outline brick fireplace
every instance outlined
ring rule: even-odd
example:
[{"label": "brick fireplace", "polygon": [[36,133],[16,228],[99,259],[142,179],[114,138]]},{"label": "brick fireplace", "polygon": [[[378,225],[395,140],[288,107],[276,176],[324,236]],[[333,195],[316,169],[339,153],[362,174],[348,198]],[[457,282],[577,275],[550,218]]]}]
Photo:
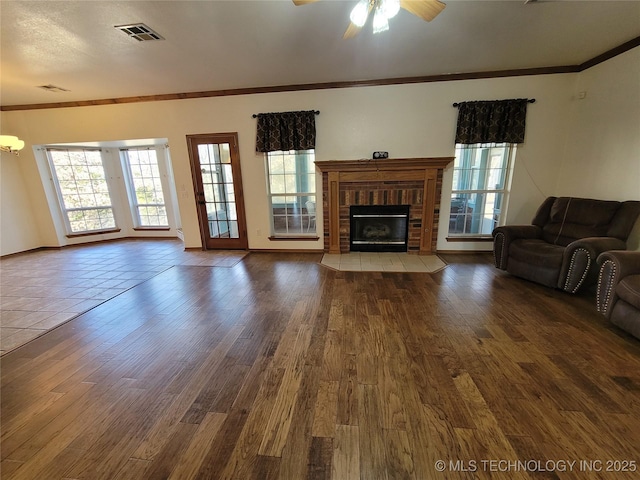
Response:
[{"label": "brick fireplace", "polygon": [[323,183],[323,203],[324,251],[328,253],[348,253],[350,249],[350,206],[355,205],[409,205],[409,223],[407,249],[408,253],[425,254],[434,252],[436,248],[443,170],[455,158],[449,157],[424,158],[341,161],[317,161],[316,165],[322,173]]}]

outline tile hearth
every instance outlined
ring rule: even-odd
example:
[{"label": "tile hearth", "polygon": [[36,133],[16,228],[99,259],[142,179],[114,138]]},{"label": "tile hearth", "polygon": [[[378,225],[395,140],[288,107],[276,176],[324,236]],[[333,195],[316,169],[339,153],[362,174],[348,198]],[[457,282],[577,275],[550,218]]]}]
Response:
[{"label": "tile hearth", "polygon": [[404,253],[372,252],[352,252],[344,254],[324,254],[321,264],[327,267],[342,271],[398,272],[421,273],[434,273],[446,267],[446,263],[436,255],[416,255]]}]

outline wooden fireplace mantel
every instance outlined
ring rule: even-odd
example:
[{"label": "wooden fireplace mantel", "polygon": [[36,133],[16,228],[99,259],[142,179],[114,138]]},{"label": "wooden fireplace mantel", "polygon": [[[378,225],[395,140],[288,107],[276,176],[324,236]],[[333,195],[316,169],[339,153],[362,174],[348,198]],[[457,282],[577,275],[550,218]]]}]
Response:
[{"label": "wooden fireplace mantel", "polygon": [[374,171],[391,169],[395,171],[400,170],[433,169],[444,169],[456,157],[433,157],[429,158],[414,158],[392,159],[371,159],[349,160],[338,160],[316,161],[315,163],[321,172],[351,172],[356,171],[361,172],[369,170]]},{"label": "wooden fireplace mantel", "polygon": [[438,173],[453,161],[455,157],[434,157],[428,158],[341,160],[315,161],[316,166],[323,174],[323,195],[324,219],[329,221],[324,223],[328,228],[328,243],[325,239],[325,250],[329,253],[341,253],[340,238],[340,186],[341,182],[370,184],[390,182],[424,182],[419,254],[427,254],[432,252],[432,234],[436,205],[440,203],[436,201],[436,184]]}]

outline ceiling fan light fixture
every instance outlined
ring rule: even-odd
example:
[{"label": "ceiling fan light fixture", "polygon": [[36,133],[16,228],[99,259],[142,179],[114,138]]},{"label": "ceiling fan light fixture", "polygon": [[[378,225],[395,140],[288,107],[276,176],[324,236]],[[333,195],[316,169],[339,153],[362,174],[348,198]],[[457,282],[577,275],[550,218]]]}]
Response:
[{"label": "ceiling fan light fixture", "polygon": [[369,0],[360,0],[356,5],[351,12],[350,17],[351,22],[358,27],[363,27],[366,22],[367,17],[369,12]]},{"label": "ceiling fan light fixture", "polygon": [[391,19],[397,15],[400,9],[400,0],[381,0],[379,8],[383,13],[387,19]]},{"label": "ceiling fan light fixture", "polygon": [[18,152],[24,148],[25,142],[21,140],[16,136],[8,135],[0,135],[0,151],[2,151],[16,155],[18,155]]},{"label": "ceiling fan light fixture", "polygon": [[[369,13],[373,12],[374,16],[373,21],[373,33],[380,33],[389,30],[389,19],[395,17],[402,8],[412,14],[428,22],[434,19],[447,6],[440,0],[359,0],[350,13],[350,23],[343,36],[344,40],[355,36],[360,32],[367,22]],[[315,2],[319,0],[292,0],[295,5],[303,5]],[[530,0],[533,1],[546,1],[544,0]]]},{"label": "ceiling fan light fixture", "polygon": [[375,34],[383,32],[389,30],[388,18],[386,16],[383,11],[382,12],[380,8],[376,10],[374,17],[372,26],[373,30],[374,35]]}]

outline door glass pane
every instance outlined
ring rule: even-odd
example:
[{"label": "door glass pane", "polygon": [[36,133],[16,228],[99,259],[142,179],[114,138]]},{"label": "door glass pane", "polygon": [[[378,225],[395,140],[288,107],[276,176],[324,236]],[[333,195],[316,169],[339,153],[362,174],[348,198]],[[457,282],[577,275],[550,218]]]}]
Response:
[{"label": "door glass pane", "polygon": [[205,195],[205,198],[213,198],[214,196],[214,189],[212,185],[208,184],[203,184],[204,191]]},{"label": "door glass pane", "polygon": [[210,238],[239,238],[239,233],[237,225],[235,198],[233,190],[233,175],[231,165],[230,144],[226,143],[219,144],[198,144],[198,153],[204,186],[204,194],[209,227]]},{"label": "door glass pane", "polygon": [[228,221],[228,226],[230,234],[230,238],[236,238],[239,236],[238,223],[237,221]]},{"label": "door glass pane", "polygon": [[233,180],[232,169],[230,164],[226,165],[223,165],[223,182],[232,184]]},{"label": "door glass pane", "polygon": [[220,159],[221,163],[230,164],[231,162],[231,158],[230,154],[229,145],[228,143],[218,145],[220,146]]}]

